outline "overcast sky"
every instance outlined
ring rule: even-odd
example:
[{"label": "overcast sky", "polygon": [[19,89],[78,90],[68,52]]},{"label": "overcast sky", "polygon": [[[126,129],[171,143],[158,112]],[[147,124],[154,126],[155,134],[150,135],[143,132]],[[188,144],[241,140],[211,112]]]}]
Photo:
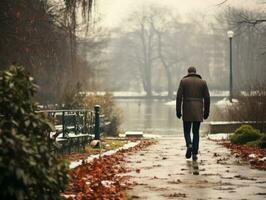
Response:
[{"label": "overcast sky", "polygon": [[227,6],[232,6],[241,7],[249,9],[262,9],[262,5],[258,2],[262,0],[229,0],[221,6],[216,6],[225,0],[97,0],[97,11],[98,15],[102,18],[102,24],[105,26],[114,27],[119,26],[120,23],[127,19],[128,15],[133,11],[144,6],[150,5],[157,5],[168,6],[174,9],[178,13],[184,16],[188,13],[197,12],[201,12],[208,16],[212,17],[214,13]]}]

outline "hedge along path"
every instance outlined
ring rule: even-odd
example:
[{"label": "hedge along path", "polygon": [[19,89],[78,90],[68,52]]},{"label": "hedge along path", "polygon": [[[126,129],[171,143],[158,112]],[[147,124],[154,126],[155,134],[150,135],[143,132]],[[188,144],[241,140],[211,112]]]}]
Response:
[{"label": "hedge along path", "polygon": [[140,141],[134,142],[127,144],[123,147],[113,151],[106,152],[100,156],[100,155],[93,156],[89,158],[80,165],[73,169],[69,173],[70,179],[70,183],[65,191],[62,195],[68,199],[73,199],[77,200],[82,199],[106,199],[110,200],[115,199],[125,199],[124,191],[127,187],[128,176],[124,176],[118,175],[129,171],[125,166],[125,161],[124,159],[127,154],[135,152],[144,149],[149,146],[157,142],[153,140],[142,140]]}]

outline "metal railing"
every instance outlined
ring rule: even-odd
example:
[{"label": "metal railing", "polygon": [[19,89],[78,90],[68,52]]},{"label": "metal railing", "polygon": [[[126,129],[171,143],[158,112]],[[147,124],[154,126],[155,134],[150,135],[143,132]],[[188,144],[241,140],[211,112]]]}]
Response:
[{"label": "metal railing", "polygon": [[101,134],[106,129],[105,125],[109,124],[105,119],[105,115],[100,115],[100,106],[96,105],[93,111],[84,109],[62,110],[45,110],[39,111],[47,114],[49,118],[53,121],[55,125],[55,129],[49,133],[49,138],[55,141],[58,146],[56,151],[60,154],[68,154],[72,152],[77,152],[84,151],[86,145],[93,139],[99,140]]}]

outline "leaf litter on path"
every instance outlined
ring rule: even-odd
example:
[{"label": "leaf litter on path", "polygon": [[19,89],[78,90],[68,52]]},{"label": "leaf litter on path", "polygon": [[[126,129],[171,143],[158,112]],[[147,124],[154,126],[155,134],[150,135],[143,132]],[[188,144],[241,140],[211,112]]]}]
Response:
[{"label": "leaf litter on path", "polygon": [[155,143],[155,141],[146,140],[142,140],[139,144],[126,150],[122,149],[111,155],[106,155],[99,158],[94,158],[93,162],[86,163],[73,169],[69,171],[70,182],[67,188],[62,195],[63,196],[67,197],[67,199],[79,200],[88,199],[104,199],[113,200],[111,199],[121,200],[125,198],[125,194],[124,193],[125,189],[129,187],[128,176],[118,175],[128,172],[129,170],[125,168],[125,161],[124,159],[128,152],[135,152],[143,149]]}]

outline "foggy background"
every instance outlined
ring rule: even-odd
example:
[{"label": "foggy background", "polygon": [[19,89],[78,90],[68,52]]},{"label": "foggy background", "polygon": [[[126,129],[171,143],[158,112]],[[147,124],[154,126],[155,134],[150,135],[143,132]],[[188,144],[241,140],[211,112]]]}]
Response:
[{"label": "foggy background", "polygon": [[[99,64],[93,66],[94,75],[88,86],[89,90],[95,89],[99,90],[144,92],[149,95],[158,94],[171,95],[176,89],[180,80],[186,73],[187,68],[192,65],[196,67],[199,74],[206,80],[211,90],[227,90],[229,83],[229,40],[227,36],[227,31],[232,29],[235,33],[233,40],[233,83],[235,92],[242,90],[259,81],[265,81],[266,74],[265,70],[266,56],[266,26],[262,23],[245,23],[245,21],[265,18],[265,2],[252,0],[248,1],[231,0],[225,2],[221,0],[195,1],[176,1],[172,0],[162,1],[149,0],[145,1],[116,0],[111,2],[106,0],[100,0],[97,4],[95,11],[96,15],[94,27],[95,27],[94,37],[103,42],[99,58],[89,51],[86,56],[88,60],[93,61]],[[97,58],[100,62],[96,62]]]},{"label": "foggy background", "polygon": [[211,91],[224,91],[229,89],[229,40],[227,36],[227,30],[233,30],[235,34],[232,40],[233,44],[233,83],[234,95],[259,83],[265,82],[266,72],[265,68],[266,60],[266,0],[260,0],[166,0],[162,1],[154,0],[90,0],[91,4],[80,4],[67,8],[64,0],[50,0],[40,1],[32,0],[17,2],[17,0],[4,0],[0,5],[0,17],[1,21],[0,38],[0,68],[2,69],[13,63],[21,64],[35,79],[40,88],[36,99],[44,104],[61,102],[67,92],[73,90],[85,92],[104,91],[137,94],[150,96],[163,95],[172,98],[178,86],[180,80],[187,72],[187,68],[192,65],[196,67],[199,74],[206,80]]}]

